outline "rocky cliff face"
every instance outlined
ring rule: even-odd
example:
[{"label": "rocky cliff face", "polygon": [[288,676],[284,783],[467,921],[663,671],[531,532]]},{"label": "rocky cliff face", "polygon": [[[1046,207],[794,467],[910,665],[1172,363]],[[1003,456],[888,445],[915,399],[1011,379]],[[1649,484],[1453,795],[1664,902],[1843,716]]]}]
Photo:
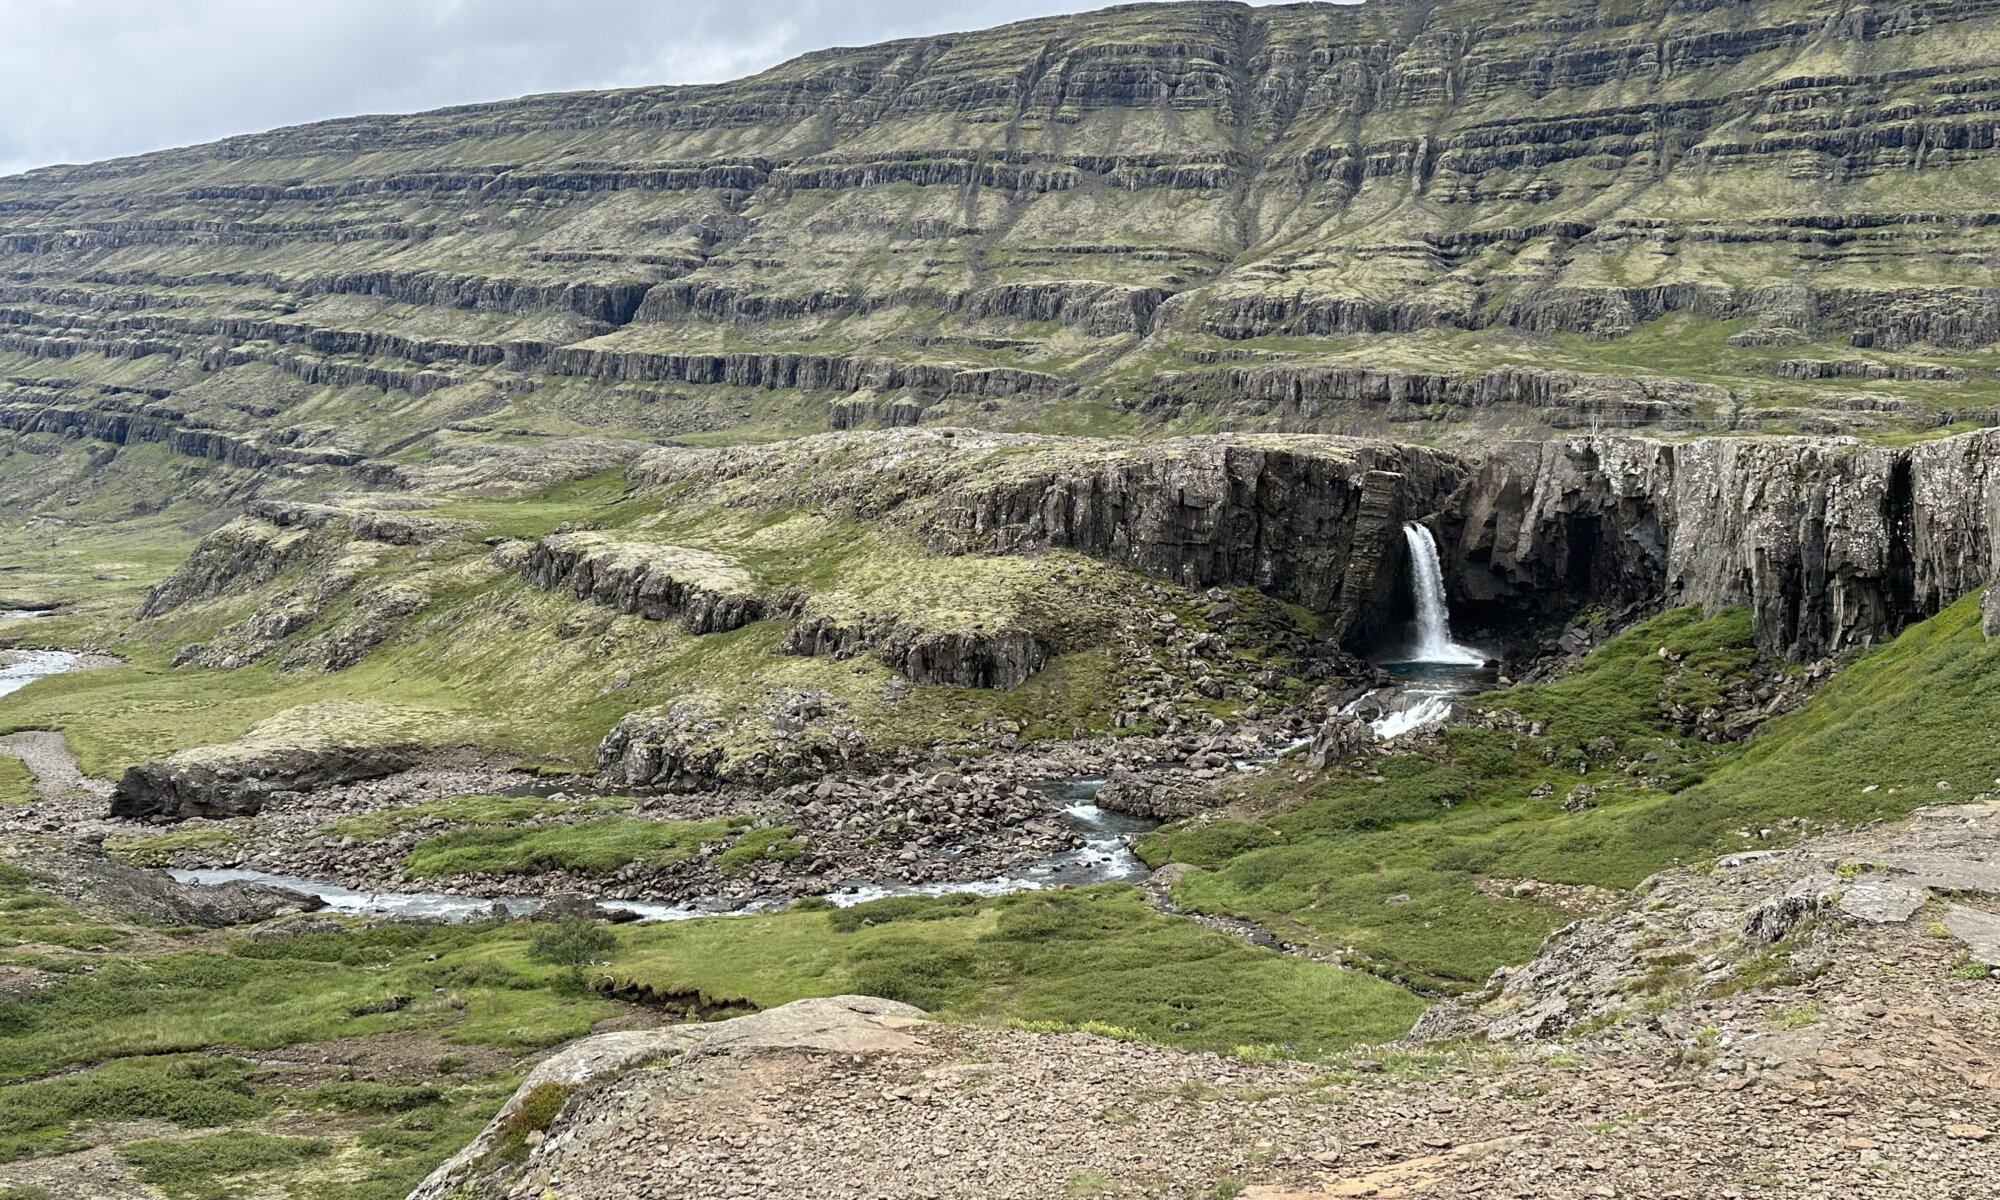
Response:
[{"label": "rocky cliff face", "polygon": [[269,803],[338,784],[390,775],[411,768],[419,759],[415,747],[351,745],[322,740],[286,745],[233,744],[190,751],[127,769],[111,794],[110,815],[115,818],[180,820],[190,818],[225,818],[257,814]]},{"label": "rocky cliff face", "polygon": [[[1247,585],[1323,615],[1332,634],[1366,641],[1406,608],[1400,524],[1438,509],[1473,469],[1457,455],[1421,447],[1343,438],[1245,435],[1169,439],[1153,443],[1004,435],[945,429],[820,436],[775,447],[660,450],[635,463],[631,476],[644,488],[673,502],[837,512],[907,530],[933,551],[948,554],[1023,554],[1049,549],[1072,550],[1195,588]],[[843,653],[880,638],[830,625],[800,635],[802,653],[823,645]],[[1038,653],[1024,643],[992,651],[1002,676]]]},{"label": "rocky cliff face", "polygon": [[881,661],[918,683],[1006,690],[1019,686],[1045,665],[1050,652],[1033,629],[927,631],[907,628],[896,613],[868,614],[845,622],[826,616],[808,617],[789,630],[780,649],[783,653],[844,659],[872,651]]},{"label": "rocky cliff face", "polygon": [[601,534],[584,532],[554,535],[539,540],[518,556],[521,576],[542,589],[569,589],[580,599],[588,599],[649,620],[679,619],[692,634],[725,632],[761,619],[795,614],[800,601],[794,596],[763,597],[753,592],[748,574],[732,561],[712,552],[662,544],[625,542]]},{"label": "rocky cliff face", "polygon": [[1505,445],[1488,459],[1442,513],[1454,597],[1475,612],[1501,619],[1566,613],[1587,603],[1749,604],[1760,646],[1799,657],[1815,657],[1886,636],[1987,583],[1995,567],[1992,529],[2000,512],[2000,437],[1981,431],[1906,447],[1875,447],[1844,439],[1781,438],[1703,439],[1682,443],[1616,437]]},{"label": "rocky cliff face", "polygon": [[1045,462],[1027,456],[947,490],[924,523],[934,547],[1012,552],[1050,545],[1101,557],[1193,587],[1245,584],[1328,615],[1335,636],[1370,637],[1403,608],[1401,523],[1434,507],[1464,476],[1467,466],[1455,457],[1414,447],[1313,441],[1194,439],[1091,463]]}]

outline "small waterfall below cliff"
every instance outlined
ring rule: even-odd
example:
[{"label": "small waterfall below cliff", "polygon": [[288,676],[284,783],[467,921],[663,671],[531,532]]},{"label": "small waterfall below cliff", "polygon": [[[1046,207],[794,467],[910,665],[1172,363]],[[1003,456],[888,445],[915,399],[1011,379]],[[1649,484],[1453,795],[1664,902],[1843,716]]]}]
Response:
[{"label": "small waterfall below cliff", "polygon": [[1487,658],[1482,652],[1452,641],[1441,562],[1434,537],[1427,527],[1416,521],[1404,524],[1404,532],[1410,555],[1416,613],[1417,639],[1410,656],[1411,662],[1467,666],[1482,666]]},{"label": "small waterfall below cliff", "polygon": [[1491,685],[1494,676],[1482,651],[1453,641],[1440,556],[1434,536],[1426,526],[1411,521],[1403,526],[1411,567],[1416,635],[1403,660],[1381,664],[1399,681],[1397,687],[1373,692],[1346,707],[1351,714],[1371,708],[1380,713],[1367,722],[1379,739],[1389,741],[1448,720],[1460,697]]}]

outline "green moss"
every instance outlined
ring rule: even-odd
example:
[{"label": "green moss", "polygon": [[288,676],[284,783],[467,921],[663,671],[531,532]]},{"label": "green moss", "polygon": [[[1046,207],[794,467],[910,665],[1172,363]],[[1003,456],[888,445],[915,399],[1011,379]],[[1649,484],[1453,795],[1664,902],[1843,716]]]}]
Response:
[{"label": "green moss", "polygon": [[515,825],[550,816],[564,816],[621,811],[632,808],[631,799],[616,797],[559,800],[550,798],[466,794],[336,819],[321,827],[320,834],[354,838],[366,842],[378,842],[431,820],[459,826]]},{"label": "green moss", "polygon": [[243,1178],[285,1170],[328,1156],[334,1147],[326,1139],[278,1136],[252,1132],[234,1131],[197,1138],[139,1141],[122,1146],[118,1152],[142,1181],[160,1189],[173,1200],[221,1200],[244,1193],[238,1185]]},{"label": "green moss", "polygon": [[1149,1040],[1223,1051],[1240,1044],[1281,1044],[1292,1054],[1316,1055],[1400,1033],[1423,1007],[1410,993],[1360,973],[1256,949],[1234,937],[1153,912],[1134,887],[1106,885],[1092,888],[1001,897],[899,898],[832,912],[796,911],[634,930],[613,966],[617,975],[660,988],[742,996],[764,1008],[805,996],[872,990],[949,1014],[1080,1025],[1095,1021],[1128,1029]]},{"label": "green moss", "polygon": [[167,866],[176,852],[187,850],[206,852],[220,851],[241,843],[247,834],[243,829],[198,826],[159,833],[120,835],[105,839],[104,847],[111,855],[136,866],[157,868]]},{"label": "green moss", "polygon": [[251,1064],[238,1060],[202,1057],[167,1056],[117,1060],[87,1071],[0,1088],[0,1161],[73,1149],[81,1144],[71,1131],[74,1126],[129,1120],[161,1120],[188,1127],[225,1125],[257,1117],[271,1109],[270,1098],[256,1095],[245,1080]]},{"label": "green moss", "polygon": [[75,911],[70,906],[35,888],[42,881],[31,873],[0,864],[0,947],[46,946],[77,950],[117,948],[128,939],[123,930]]},{"label": "green moss", "polygon": [[22,759],[10,753],[0,752],[0,805],[15,805],[28,803],[36,800],[35,777]]},{"label": "green moss", "polygon": [[423,878],[468,873],[531,874],[560,869],[589,874],[607,874],[639,860],[658,867],[680,860],[707,842],[719,841],[749,822],[749,817],[730,817],[699,821],[656,820],[612,815],[577,822],[513,827],[478,827],[445,833],[418,842],[405,858],[404,868],[412,877]]},{"label": "green moss", "polygon": [[1237,820],[1213,820],[1160,827],[1142,837],[1136,848],[1137,855],[1150,866],[1158,867],[1169,862],[1178,862],[1201,866],[1214,866],[1247,852],[1267,847],[1283,839],[1283,834],[1268,826]]},{"label": "green moss", "polygon": [[552,1124],[575,1089],[567,1084],[544,1083],[528,1090],[502,1121],[489,1157],[500,1162],[515,1161],[526,1156],[530,1148],[529,1135],[545,1131]]},{"label": "green moss", "polygon": [[732,846],[715,857],[714,866],[725,875],[745,874],[762,861],[786,861],[799,857],[807,847],[797,827],[788,825],[754,829],[741,834]]}]

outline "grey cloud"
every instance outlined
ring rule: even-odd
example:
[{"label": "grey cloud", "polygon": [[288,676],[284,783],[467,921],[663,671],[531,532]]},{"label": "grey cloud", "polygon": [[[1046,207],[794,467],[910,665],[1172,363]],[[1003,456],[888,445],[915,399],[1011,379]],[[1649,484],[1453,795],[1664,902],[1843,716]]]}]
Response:
[{"label": "grey cloud", "polygon": [[978,28],[1038,15],[1102,7],[1101,0],[566,0],[342,0],[311,4],[277,0],[0,0],[0,175],[55,162],[86,162],[344,115],[410,111],[551,91],[737,78],[811,49]]}]

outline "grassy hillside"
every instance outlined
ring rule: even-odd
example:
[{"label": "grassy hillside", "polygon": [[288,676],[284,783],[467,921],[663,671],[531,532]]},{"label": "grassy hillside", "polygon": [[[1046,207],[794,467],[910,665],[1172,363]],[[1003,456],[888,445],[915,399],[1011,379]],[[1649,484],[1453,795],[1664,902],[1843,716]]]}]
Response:
[{"label": "grassy hillside", "polygon": [[[1730,685],[1751,661],[1744,614],[1673,611],[1624,633],[1559,683],[1490,694],[1483,707],[1535,715],[1540,736],[1464,725],[1435,747],[1297,783],[1281,768],[1254,785],[1232,818],[1165,828],[1146,843],[1148,857],[1202,865],[1175,892],[1185,905],[1254,916],[1289,936],[1353,947],[1359,971],[1257,950],[1228,935],[1150,911],[1136,889],[1117,885],[995,898],[895,899],[838,911],[808,900],[780,913],[620,928],[586,973],[723,1012],[814,995],[865,992],[907,1000],[955,1018],[1027,1022],[1257,1056],[1285,1054],[1339,1061],[1351,1044],[1398,1035],[1425,1005],[1418,993],[1462,988],[1499,963],[1524,960],[1563,912],[1479,882],[1523,877],[1624,889],[1652,869],[1755,843],[1761,827],[1785,837],[1971,795],[2000,773],[2000,693],[1973,597],[1852,661],[1810,700],[1741,747],[1685,739],[1658,715],[1661,701],[1699,701]],[[274,937],[164,930],[53,900],[34,872],[0,867],[0,963],[45,974],[46,986],[0,1000],[0,1160],[57,1152],[118,1135],[106,1123],[144,1113],[174,1129],[172,1138],[123,1143],[116,1151],[132,1169],[196,1196],[251,1176],[338,1200],[391,1200],[472,1133],[511,1088],[524,1054],[583,1032],[619,1009],[539,951],[533,926],[360,926]],[[392,1080],[331,1068],[259,1073],[237,1054],[327,1044],[393,1047],[404,1063]],[[1601,787],[1597,808],[1565,813],[1562,790],[1534,796],[1540,783]],[[1634,757],[1659,775],[1643,782],[1614,768]]]},{"label": "grassy hillside", "polygon": [[[1559,683],[1482,695],[1477,708],[1544,723],[1539,737],[1508,728],[1453,727],[1437,746],[1296,784],[1283,775],[1254,786],[1229,818],[1162,828],[1141,846],[1149,863],[1184,862],[1205,868],[1177,885],[1174,898],[1193,909],[1243,916],[1327,945],[1352,947],[1372,970],[1422,987],[1449,991],[1482,981],[1495,965],[1522,960],[1567,914],[1481,882],[1527,880],[1625,890],[1655,870],[1818,828],[1837,828],[1983,792],[2000,776],[2000,648],[1983,640],[1976,595],[1856,658],[1802,708],[1773,720],[1743,747],[1686,738],[1660,717],[1663,705],[1705,706],[1754,659],[1746,613],[1735,609],[1704,620],[1695,610],[1676,610],[1627,630]],[[1564,811],[1578,789],[1589,791],[1589,809]]]}]

